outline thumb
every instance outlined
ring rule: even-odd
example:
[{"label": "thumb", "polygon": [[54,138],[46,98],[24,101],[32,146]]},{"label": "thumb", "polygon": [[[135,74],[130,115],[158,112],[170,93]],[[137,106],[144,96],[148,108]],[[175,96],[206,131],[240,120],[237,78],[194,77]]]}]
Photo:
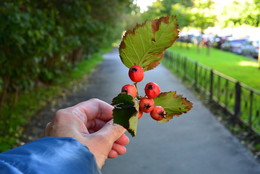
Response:
[{"label": "thumb", "polygon": [[102,129],[99,130],[98,133],[101,134],[105,135],[110,142],[111,140],[111,143],[113,143],[120,137],[124,134],[126,130],[123,126],[116,124],[113,123],[112,120],[108,122],[107,122]]}]

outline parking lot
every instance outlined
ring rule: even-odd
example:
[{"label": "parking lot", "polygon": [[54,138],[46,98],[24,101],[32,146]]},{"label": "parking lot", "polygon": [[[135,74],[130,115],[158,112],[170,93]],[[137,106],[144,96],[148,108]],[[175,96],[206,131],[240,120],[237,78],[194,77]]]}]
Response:
[{"label": "parking lot", "polygon": [[251,58],[256,59],[258,58],[259,49],[260,41],[256,36],[256,38],[250,37],[245,37],[239,38],[233,37],[229,35],[225,36],[222,36],[210,34],[181,34],[178,40],[182,42],[191,43],[197,45],[209,47],[213,47],[219,49],[241,55]]}]

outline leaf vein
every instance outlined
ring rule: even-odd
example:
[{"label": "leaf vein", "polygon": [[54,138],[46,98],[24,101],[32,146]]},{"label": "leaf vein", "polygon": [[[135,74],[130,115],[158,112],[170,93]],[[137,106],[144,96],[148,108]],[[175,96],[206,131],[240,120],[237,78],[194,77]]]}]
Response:
[{"label": "leaf vein", "polygon": [[127,55],[124,51],[125,59],[126,57],[128,61],[133,65],[135,63],[133,63],[131,58],[128,57],[128,53]]},{"label": "leaf vein", "polygon": [[131,43],[131,47],[132,47],[139,61],[139,57],[135,47],[132,42],[131,38],[129,39]]},{"label": "leaf vein", "polygon": [[[144,42],[141,34],[140,36],[142,45],[143,51],[144,53],[145,51]],[[139,62],[141,61],[140,59]]]}]

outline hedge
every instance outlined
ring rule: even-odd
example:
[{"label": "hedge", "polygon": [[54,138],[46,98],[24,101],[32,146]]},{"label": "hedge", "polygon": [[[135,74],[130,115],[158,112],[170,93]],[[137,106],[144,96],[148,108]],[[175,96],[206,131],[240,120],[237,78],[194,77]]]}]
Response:
[{"label": "hedge", "polygon": [[[13,137],[20,127],[12,124],[11,118],[12,112],[3,114],[2,109],[11,108],[19,101],[19,96],[41,86],[55,85],[55,81],[64,74],[71,71],[76,68],[79,63],[85,59],[89,59],[92,55],[102,49],[107,47],[111,42],[120,37],[123,29],[121,26],[124,14],[131,13],[131,8],[132,0],[90,0],[51,0],[53,1],[45,0],[6,0],[0,2],[0,99],[0,137]],[[23,113],[20,113],[14,117],[23,119]]]}]

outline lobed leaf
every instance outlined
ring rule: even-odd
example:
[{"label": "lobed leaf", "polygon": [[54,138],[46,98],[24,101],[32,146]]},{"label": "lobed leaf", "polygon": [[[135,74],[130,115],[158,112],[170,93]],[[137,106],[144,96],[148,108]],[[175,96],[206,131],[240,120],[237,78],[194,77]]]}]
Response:
[{"label": "lobed leaf", "polygon": [[159,94],[159,96],[154,99],[154,101],[156,106],[161,106],[165,109],[166,113],[166,118],[158,122],[167,122],[175,116],[178,116],[189,111],[192,107],[192,103],[181,95],[176,94],[176,91],[171,91],[169,92],[164,92]]},{"label": "lobed leaf", "polygon": [[121,93],[118,96],[113,99],[112,104],[113,106],[114,104],[113,115],[113,120],[115,124],[118,124],[122,126],[126,129],[127,129],[129,133],[133,136],[135,136],[137,131],[138,121],[138,104],[132,96],[127,94]]},{"label": "lobed leaf", "polygon": [[119,52],[121,60],[125,66],[129,68],[135,65],[138,65],[144,68],[145,71],[151,70],[160,64],[160,62],[164,55],[164,51],[172,45],[178,37],[179,30],[178,32],[177,18],[174,16],[165,16],[167,17],[162,17],[158,19],[150,21],[146,21],[145,23],[136,25],[136,27],[132,30],[127,30],[120,44],[119,48]]}]

